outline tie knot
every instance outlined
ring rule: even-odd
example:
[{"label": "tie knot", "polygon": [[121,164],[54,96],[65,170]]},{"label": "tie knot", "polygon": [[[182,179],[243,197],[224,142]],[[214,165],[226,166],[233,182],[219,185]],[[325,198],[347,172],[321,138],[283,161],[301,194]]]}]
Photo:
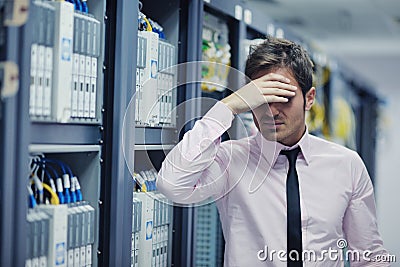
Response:
[{"label": "tie knot", "polygon": [[291,150],[282,150],[281,149],[280,154],[285,155],[288,159],[290,164],[294,163],[296,161],[298,154],[301,150],[300,147],[297,147]]}]

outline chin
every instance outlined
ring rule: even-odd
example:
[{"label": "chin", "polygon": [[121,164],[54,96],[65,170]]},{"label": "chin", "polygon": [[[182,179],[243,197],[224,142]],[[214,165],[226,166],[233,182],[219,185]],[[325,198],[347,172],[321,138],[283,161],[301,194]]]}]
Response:
[{"label": "chin", "polygon": [[278,134],[274,131],[264,131],[263,130],[262,135],[266,140],[271,141],[279,141],[277,140]]}]

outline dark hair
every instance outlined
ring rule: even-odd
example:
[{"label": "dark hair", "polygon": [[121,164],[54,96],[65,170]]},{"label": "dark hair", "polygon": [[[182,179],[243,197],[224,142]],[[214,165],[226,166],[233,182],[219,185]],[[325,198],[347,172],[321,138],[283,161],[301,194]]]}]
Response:
[{"label": "dark hair", "polygon": [[260,71],[272,70],[283,67],[291,70],[302,90],[303,98],[312,86],[313,63],[305,50],[300,45],[288,40],[268,36],[263,43],[253,47],[251,47],[249,56],[247,57],[245,72],[246,76],[253,80]]}]

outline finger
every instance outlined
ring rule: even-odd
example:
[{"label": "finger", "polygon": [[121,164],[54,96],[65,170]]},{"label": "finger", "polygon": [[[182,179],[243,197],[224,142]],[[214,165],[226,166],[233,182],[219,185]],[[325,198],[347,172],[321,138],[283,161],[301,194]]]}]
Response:
[{"label": "finger", "polygon": [[265,88],[271,87],[272,88],[279,88],[293,91],[297,90],[297,87],[293,85],[285,83],[284,83],[277,81],[265,81],[260,84],[260,87]]},{"label": "finger", "polygon": [[264,98],[267,104],[268,103],[278,103],[276,102],[286,103],[290,100],[289,99],[285,97],[282,97],[274,95],[265,95]]},{"label": "finger", "polygon": [[295,96],[296,93],[292,91],[287,90],[279,88],[265,88],[261,90],[261,91],[263,95],[273,95],[282,96],[291,97]]},{"label": "finger", "polygon": [[259,78],[263,81],[279,81],[285,83],[290,83],[290,79],[282,75],[274,73],[269,73]]}]

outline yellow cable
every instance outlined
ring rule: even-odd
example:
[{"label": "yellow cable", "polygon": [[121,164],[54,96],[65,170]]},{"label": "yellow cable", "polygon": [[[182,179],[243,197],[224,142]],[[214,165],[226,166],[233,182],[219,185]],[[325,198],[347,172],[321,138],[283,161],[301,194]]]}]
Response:
[{"label": "yellow cable", "polygon": [[55,192],[52,190],[50,186],[44,183],[43,184],[43,188],[47,190],[50,194],[51,196],[50,203],[53,205],[58,205],[60,204],[59,199]]},{"label": "yellow cable", "polygon": [[147,192],[147,188],[145,183],[144,182],[141,186],[141,192]]},{"label": "yellow cable", "polygon": [[309,131],[315,131],[320,129],[323,125],[323,124],[325,117],[325,110],[324,106],[320,104],[316,99],[313,105],[308,113],[306,113],[306,120],[308,127]]},{"label": "yellow cable", "polygon": [[154,31],[152,29],[152,25],[151,27],[149,20],[145,17],[142,18],[146,21],[147,25],[147,26],[146,30],[149,31]]},{"label": "yellow cable", "polygon": [[330,79],[330,76],[331,72],[329,68],[327,67],[326,66],[323,70],[322,77],[322,85],[324,85],[328,83]]}]

